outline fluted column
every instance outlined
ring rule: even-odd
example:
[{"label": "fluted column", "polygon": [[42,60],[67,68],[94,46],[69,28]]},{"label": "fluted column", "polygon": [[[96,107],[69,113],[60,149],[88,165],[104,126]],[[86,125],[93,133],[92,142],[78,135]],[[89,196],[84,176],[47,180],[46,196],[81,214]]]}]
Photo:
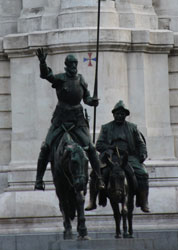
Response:
[{"label": "fluted column", "polygon": [[154,9],[152,5],[152,0],[115,0],[116,4],[117,11],[118,11],[120,27],[129,28],[140,28],[153,29],[157,29],[158,25],[157,17],[155,13]]},{"label": "fluted column", "polygon": [[153,0],[153,3],[154,7],[159,19],[159,28],[162,29],[169,29],[173,31],[178,31],[178,1],[176,0]]}]

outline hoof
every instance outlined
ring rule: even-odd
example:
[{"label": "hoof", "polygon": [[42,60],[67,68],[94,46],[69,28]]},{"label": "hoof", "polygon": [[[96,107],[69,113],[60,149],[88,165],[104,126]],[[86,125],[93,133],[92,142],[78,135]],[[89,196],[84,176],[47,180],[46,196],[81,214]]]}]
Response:
[{"label": "hoof", "polygon": [[115,237],[117,239],[122,238],[121,234],[116,234]]},{"label": "hoof", "polygon": [[43,190],[44,192],[45,188],[45,183],[42,181],[36,181],[34,188],[34,190]]},{"label": "hoof", "polygon": [[73,236],[72,231],[64,231],[63,236],[64,240],[68,240],[73,239]]},{"label": "hoof", "polygon": [[80,241],[85,240],[91,240],[91,238],[90,237],[86,235],[87,236],[78,236],[77,240],[82,240]]},{"label": "hoof", "polygon": [[133,235],[129,234],[123,234],[123,238],[134,238]]}]

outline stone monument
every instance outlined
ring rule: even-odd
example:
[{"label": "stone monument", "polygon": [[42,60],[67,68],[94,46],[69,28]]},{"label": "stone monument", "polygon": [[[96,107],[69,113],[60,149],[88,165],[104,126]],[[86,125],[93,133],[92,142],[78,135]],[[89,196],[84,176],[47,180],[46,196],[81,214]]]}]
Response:
[{"label": "stone monument", "polygon": [[[60,215],[49,168],[45,176],[47,190],[43,192],[34,192],[33,187],[35,179],[37,157],[42,142],[50,124],[50,118],[57,101],[55,94],[50,85],[39,78],[39,65],[35,54],[36,48],[43,47],[48,50],[47,64],[56,72],[63,71],[63,62],[67,54],[72,53],[79,59],[78,69],[85,77],[91,94],[93,90],[95,69],[96,43],[97,0],[30,0],[22,0],[6,1],[0,0],[1,11],[0,26],[0,148],[0,201],[2,205],[0,209],[0,216],[8,222],[12,219],[21,218],[22,227],[9,226],[5,229],[24,232],[32,230],[48,217],[48,224],[53,224],[56,228],[60,227],[53,218]],[[149,156],[146,162],[150,176],[150,206],[151,212],[156,214],[165,213],[171,216],[178,212],[177,190],[178,180],[178,77],[178,20],[177,1],[153,0],[101,0],[101,17],[99,67],[99,92],[100,104],[98,108],[97,125],[98,132],[101,125],[112,119],[111,111],[115,103],[122,98],[131,112],[130,121],[136,123],[146,138]],[[105,210],[99,209],[91,214],[110,214],[110,207]],[[93,110],[89,108],[88,112],[90,117],[91,133]],[[23,229],[24,222],[27,226],[29,221],[31,228]],[[45,224],[41,224],[41,230],[45,230]],[[0,231],[4,230],[2,226]]]}]

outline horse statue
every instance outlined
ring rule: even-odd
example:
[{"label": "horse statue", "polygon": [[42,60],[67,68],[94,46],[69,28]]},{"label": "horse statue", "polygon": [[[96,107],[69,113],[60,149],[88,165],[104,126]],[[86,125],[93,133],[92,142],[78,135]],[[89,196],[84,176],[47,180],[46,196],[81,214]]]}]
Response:
[{"label": "horse statue", "polygon": [[64,239],[72,239],[72,227],[71,222],[75,217],[77,212],[77,223],[78,239],[89,239],[87,235],[87,229],[85,223],[84,205],[87,188],[88,176],[88,159],[84,150],[78,143],[74,142],[67,130],[59,141],[59,145],[57,142],[53,154],[52,171],[53,179],[56,191],[57,196],[59,200],[59,206],[63,217],[64,233],[63,235]]},{"label": "horse statue", "polygon": [[[133,181],[126,174],[128,171],[128,164],[127,166],[128,157],[127,153],[120,155],[118,148],[117,150],[117,158],[108,157],[106,161],[107,167],[102,168],[101,171],[105,185],[105,189],[99,192],[99,205],[106,206],[107,202],[107,198],[109,199],[113,212],[115,223],[115,238],[121,238],[121,218],[123,222],[123,238],[133,238],[133,229],[132,225],[133,213],[134,203],[135,187],[133,187]],[[120,208],[121,205],[121,210]]]}]

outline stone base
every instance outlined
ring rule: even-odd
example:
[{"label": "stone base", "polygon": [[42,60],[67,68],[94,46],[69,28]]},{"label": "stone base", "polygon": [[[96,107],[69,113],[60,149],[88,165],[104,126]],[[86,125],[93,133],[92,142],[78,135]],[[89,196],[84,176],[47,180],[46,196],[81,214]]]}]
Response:
[{"label": "stone base", "polygon": [[[61,214],[59,210],[58,202],[52,182],[51,172],[49,166],[45,175],[46,191],[34,191],[34,184],[36,173],[36,165],[32,166],[10,167],[1,167],[1,179],[2,181],[0,187],[0,203],[3,204],[0,208],[0,233],[5,233],[46,232],[63,231],[63,222]],[[172,229],[177,228],[178,220],[178,199],[178,161],[147,161],[146,163],[150,179],[149,205],[151,212],[150,214],[145,214],[138,208],[134,208],[134,228],[137,229]],[[109,201],[105,208],[98,206],[96,210],[86,212],[87,227],[91,230],[98,231],[104,228],[107,230],[114,230],[114,226],[113,213]],[[89,192],[87,192],[85,207],[87,206],[89,198]]]},{"label": "stone base", "polygon": [[[67,250],[71,249],[74,250],[78,249],[85,250],[94,250],[92,249],[101,250],[99,249],[108,250],[119,250],[117,249],[131,250],[135,249],[140,250],[177,250],[178,240],[178,231],[154,231],[150,232],[137,232],[134,239],[114,239],[114,233],[97,233],[93,232],[88,234],[92,239],[88,241],[66,240],[64,241],[62,238],[62,234],[55,233],[51,234],[50,233],[42,234],[37,234],[15,235],[0,235],[0,240],[1,250],[5,250],[9,249],[14,250],[41,250],[39,249],[47,250]],[[77,235],[74,235],[75,240]]]}]

